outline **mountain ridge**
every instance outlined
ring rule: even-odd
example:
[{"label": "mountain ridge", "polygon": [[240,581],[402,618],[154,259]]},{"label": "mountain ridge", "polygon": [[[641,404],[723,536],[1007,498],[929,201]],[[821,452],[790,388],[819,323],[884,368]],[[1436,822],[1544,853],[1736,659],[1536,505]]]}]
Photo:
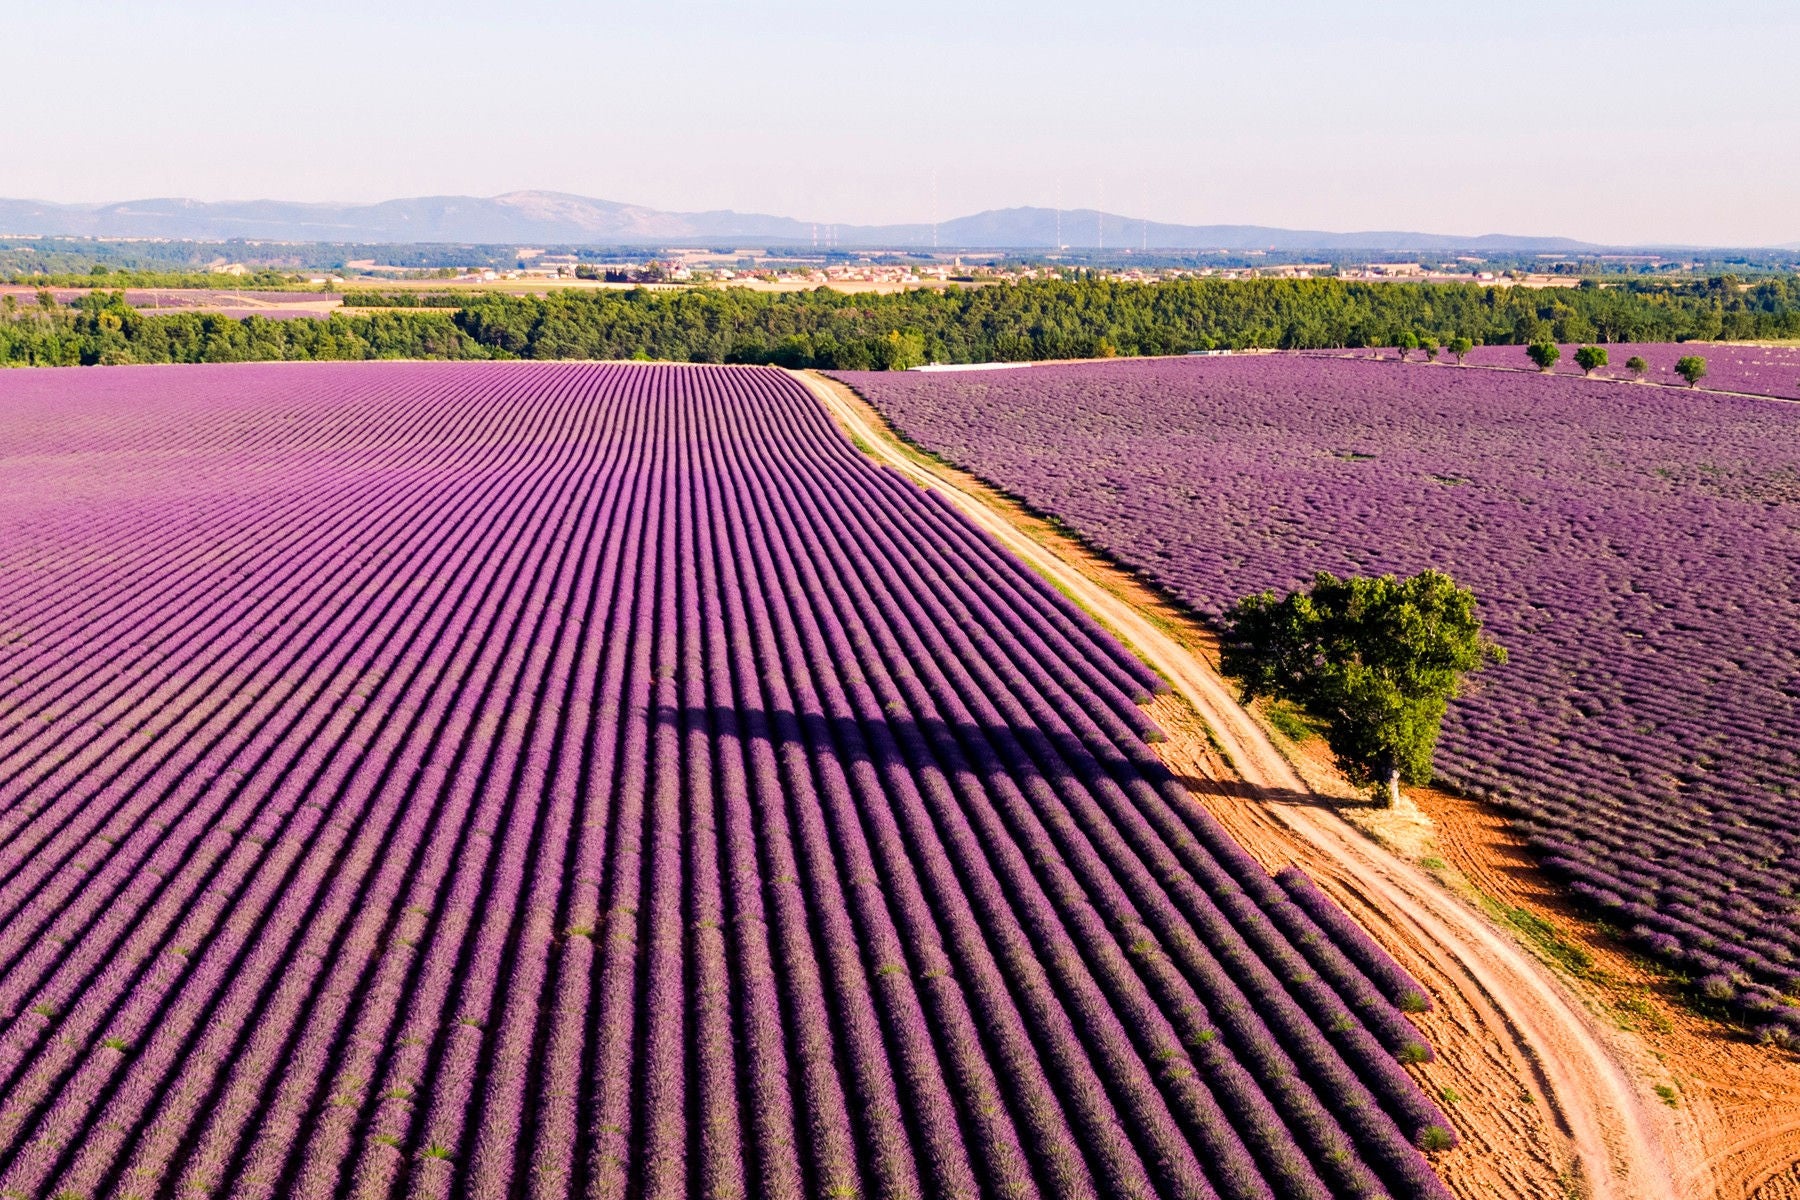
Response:
[{"label": "mountain ridge", "polygon": [[312,242],[507,244],[514,243],[669,246],[686,242],[910,249],[1126,249],[1256,251],[1508,250],[1547,253],[1601,250],[1607,247],[1570,238],[1500,234],[1455,235],[1393,230],[1342,233],[1255,225],[1187,225],[1152,221],[1089,209],[1060,210],[1027,206],[993,209],[940,222],[881,225],[826,224],[767,214],[717,210],[679,212],[559,192],[526,190],[485,197],[444,195],[402,198],[365,204],[268,200],[207,202],[169,196],[89,205],[0,198],[0,235]]}]

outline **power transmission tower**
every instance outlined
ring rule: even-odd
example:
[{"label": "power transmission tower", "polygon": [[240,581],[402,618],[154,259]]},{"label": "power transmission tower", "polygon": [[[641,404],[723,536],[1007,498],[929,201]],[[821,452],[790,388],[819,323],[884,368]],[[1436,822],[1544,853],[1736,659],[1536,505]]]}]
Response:
[{"label": "power transmission tower", "polygon": [[938,228],[939,219],[938,194],[938,171],[934,168],[932,175],[932,193],[931,210],[932,232],[932,246],[935,252],[939,245]]}]

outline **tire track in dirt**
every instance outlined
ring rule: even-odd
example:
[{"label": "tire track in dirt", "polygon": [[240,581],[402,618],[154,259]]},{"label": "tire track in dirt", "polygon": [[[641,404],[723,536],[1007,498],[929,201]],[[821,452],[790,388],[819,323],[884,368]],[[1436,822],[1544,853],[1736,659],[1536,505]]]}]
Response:
[{"label": "tire track in dirt", "polygon": [[[1439,1004],[1429,1029],[1445,1061],[1424,1073],[1437,1087],[1437,1076],[1470,1080],[1474,1103],[1456,1107],[1458,1124],[1471,1146],[1442,1159],[1446,1180],[1463,1196],[1587,1195],[1597,1200],[1666,1200],[1712,1193],[1709,1169],[1687,1149],[1697,1142],[1688,1112],[1656,1111],[1647,1086],[1624,1063],[1623,1035],[1605,1029],[1563,983],[1512,938],[1452,895],[1429,874],[1388,852],[1349,825],[1312,791],[1195,648],[1183,641],[1167,613],[1147,613],[1095,579],[1129,582],[1124,575],[1052,533],[1047,523],[1001,511],[990,490],[903,447],[875,412],[843,384],[808,373],[802,379],[865,452],[942,494],[1009,549],[1055,582],[1168,677],[1177,695],[1205,727],[1180,740],[1190,760],[1206,756],[1203,735],[1218,746],[1256,804],[1245,804],[1216,781],[1223,763],[1175,763],[1253,853],[1272,865],[1294,860],[1372,929],[1432,991]],[[1503,1101],[1504,1080],[1522,1081],[1516,1102]],[[1166,704],[1158,719],[1180,726]]]},{"label": "tire track in dirt", "polygon": [[1454,871],[1502,905],[1523,909],[1591,958],[1591,964],[1568,982],[1583,1000],[1617,1024],[1634,1028],[1650,1057],[1646,1068],[1673,1089],[1700,1152],[1693,1194],[1712,1194],[1720,1200],[1800,1200],[1800,1055],[1754,1044],[1746,1034],[1691,1008],[1676,981],[1586,920],[1535,864],[1522,840],[1495,808],[1429,789],[1417,789],[1414,797],[1436,826],[1436,854]]}]

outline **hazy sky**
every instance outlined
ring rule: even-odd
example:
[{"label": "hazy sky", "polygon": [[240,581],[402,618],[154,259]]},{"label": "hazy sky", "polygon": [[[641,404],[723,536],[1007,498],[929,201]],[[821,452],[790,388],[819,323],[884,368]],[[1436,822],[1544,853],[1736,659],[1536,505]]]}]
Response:
[{"label": "hazy sky", "polygon": [[1459,233],[1559,234],[1606,242],[1780,243],[1800,240],[1800,4],[1793,0],[1546,2],[1291,0],[1057,2],[729,3],[673,0],[633,5],[565,0],[306,0],[302,3],[0,0],[9,81],[0,129],[0,196],[89,201],[164,196],[354,200],[543,188],[676,209],[729,208],[856,224],[928,219],[1017,204],[1086,206],[1181,223],[1251,223],[1334,230],[1400,228]]}]

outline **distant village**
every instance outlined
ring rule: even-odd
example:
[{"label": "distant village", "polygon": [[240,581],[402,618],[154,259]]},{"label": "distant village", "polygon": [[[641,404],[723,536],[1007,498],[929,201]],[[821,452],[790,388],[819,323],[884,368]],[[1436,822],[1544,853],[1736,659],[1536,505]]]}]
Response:
[{"label": "distant village", "polygon": [[[1403,282],[1460,282],[1496,286],[1578,287],[1583,274],[1547,261],[1541,269],[1500,268],[1470,255],[1453,261],[1284,262],[1261,265],[1180,266],[1068,265],[1050,255],[1033,262],[950,255],[926,261],[899,251],[817,259],[774,257],[767,251],[668,250],[640,260],[597,261],[576,254],[523,247],[513,268],[480,266],[420,270],[352,262],[344,273],[400,282],[463,285],[493,284],[673,288],[692,286],[735,286],[766,290],[806,290],[818,287],[864,292],[884,292],[957,285],[981,286],[1051,279],[1090,279],[1149,284],[1181,279],[1328,278],[1347,280]],[[1655,268],[1680,272],[1687,264],[1658,261]],[[338,284],[344,277],[334,273],[328,282]]]}]

